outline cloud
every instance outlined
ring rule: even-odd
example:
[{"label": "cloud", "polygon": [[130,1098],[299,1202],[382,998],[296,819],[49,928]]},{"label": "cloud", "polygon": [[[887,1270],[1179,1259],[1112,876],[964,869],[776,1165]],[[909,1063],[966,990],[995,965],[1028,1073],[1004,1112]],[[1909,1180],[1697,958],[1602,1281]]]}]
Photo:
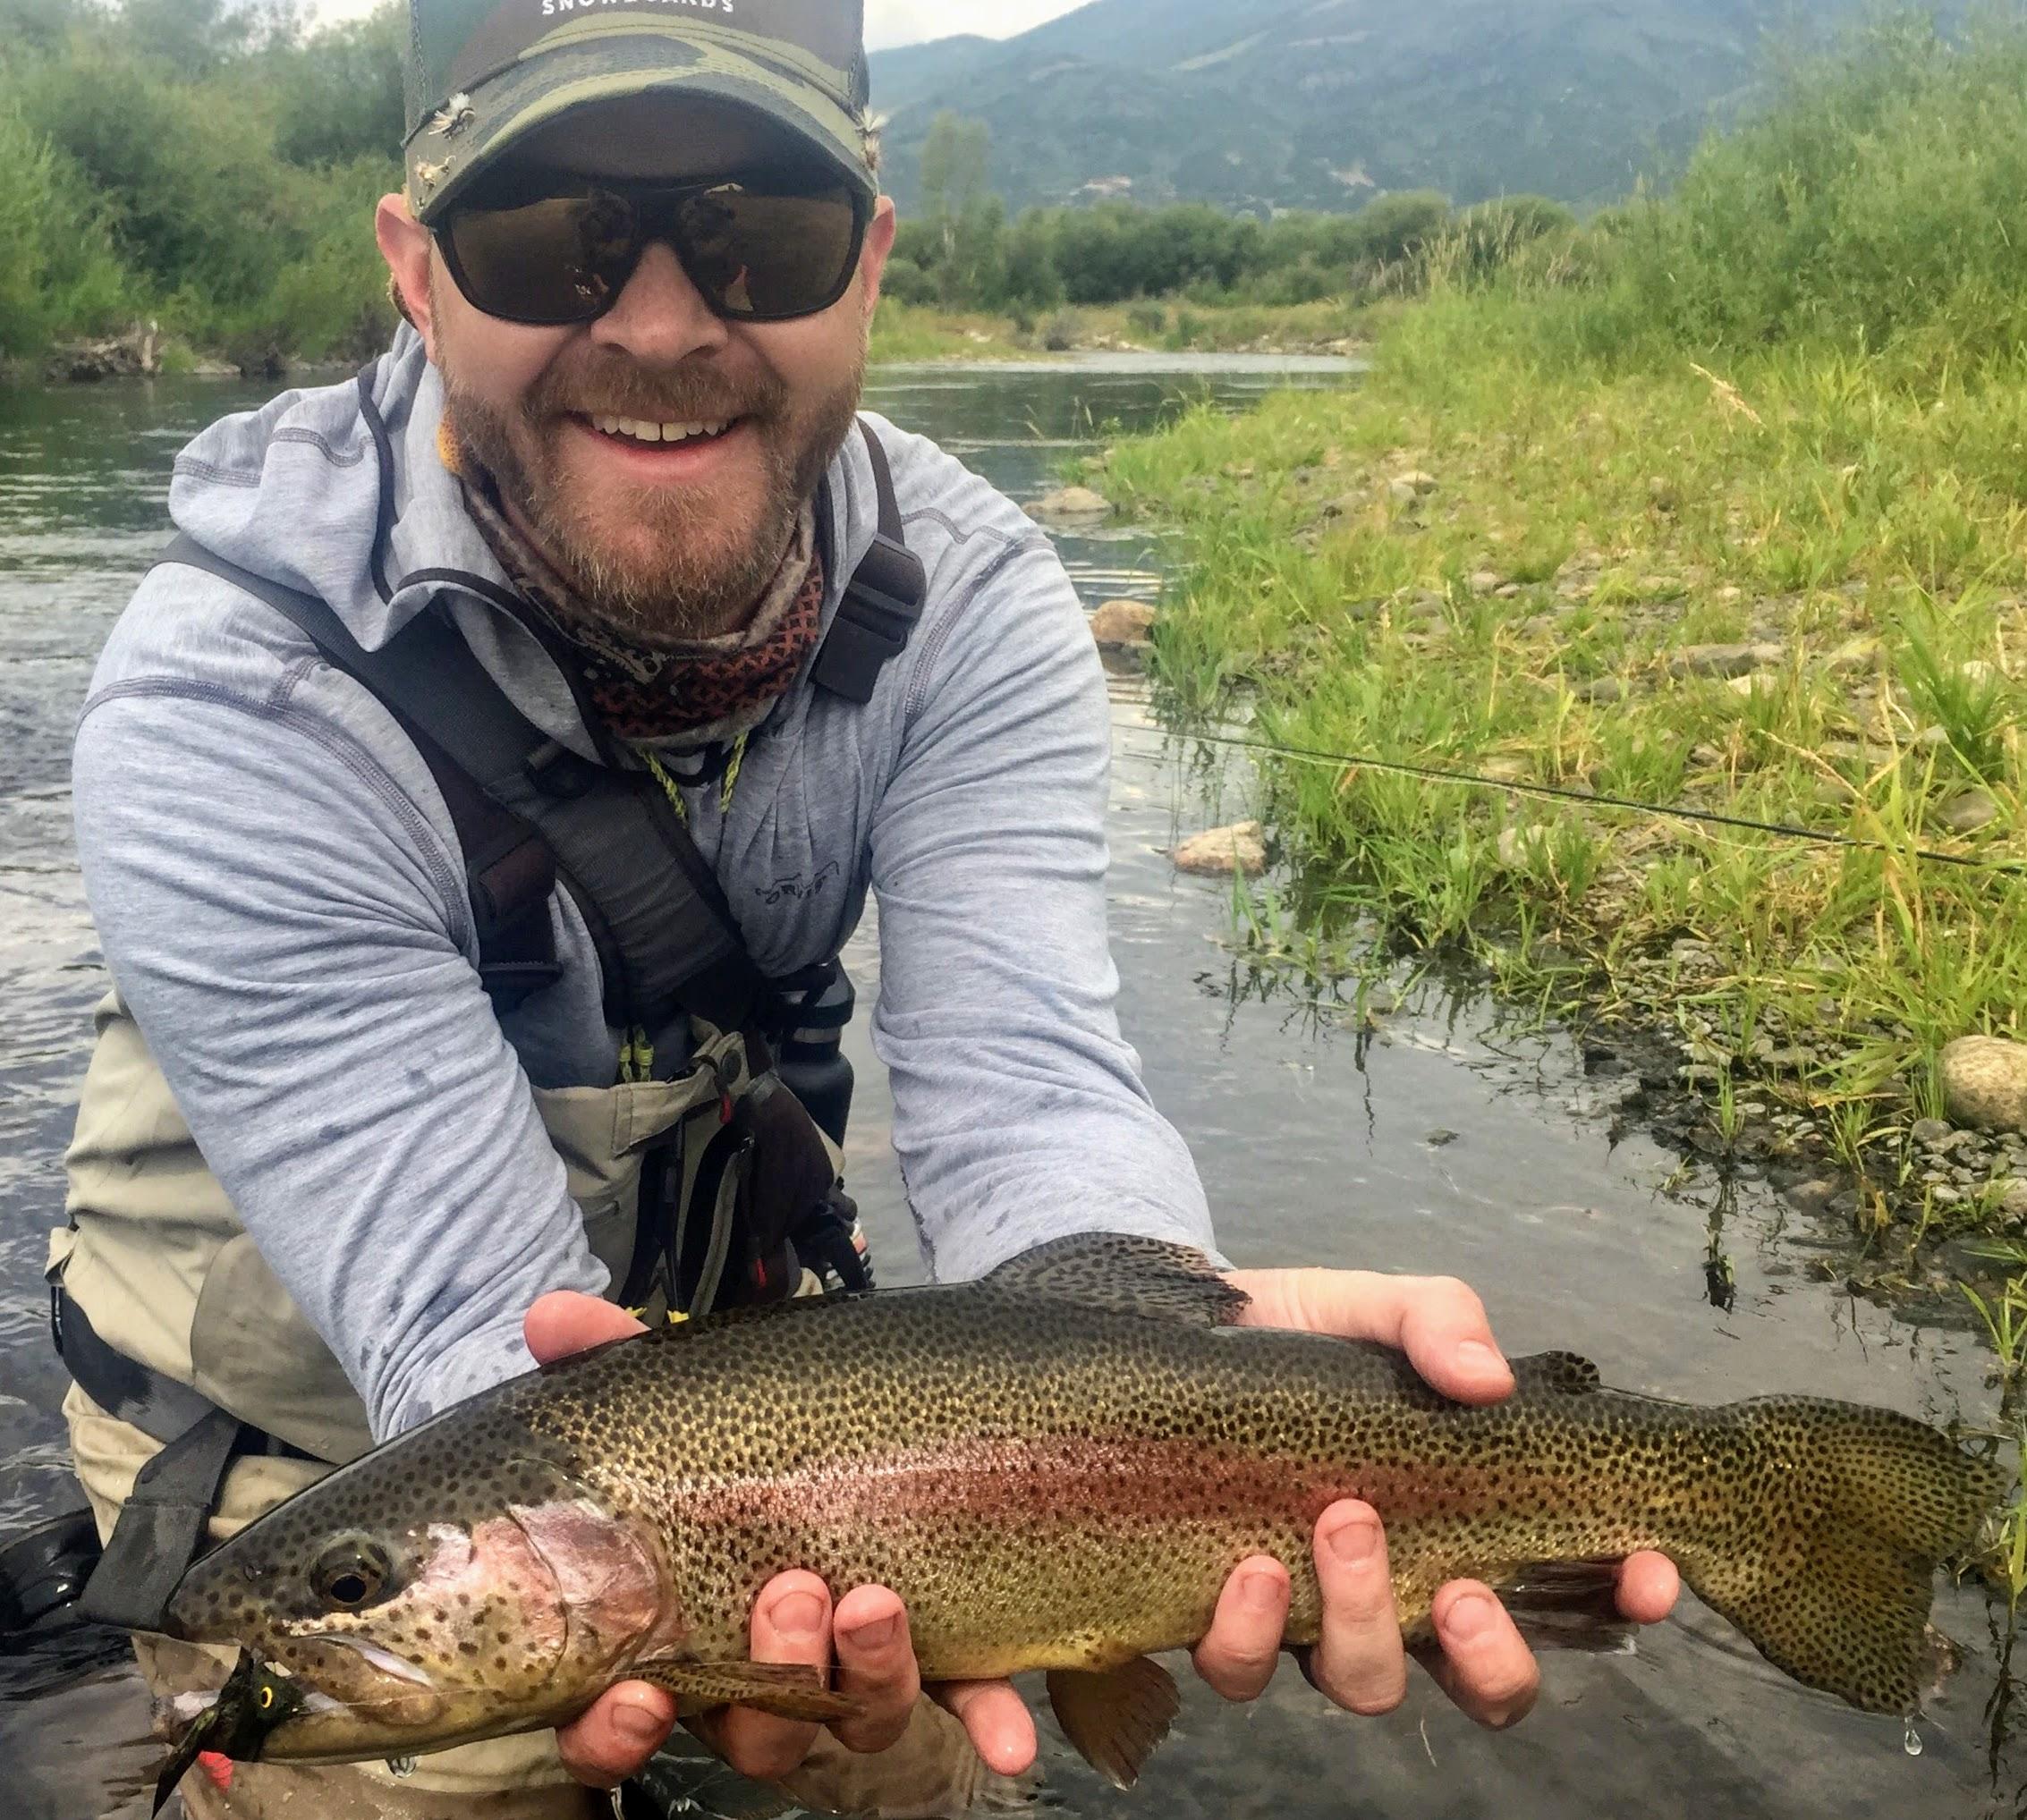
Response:
[{"label": "cloud", "polygon": [[[877,50],[960,33],[976,33],[997,38],[1008,37],[1074,9],[1082,0],[868,0],[868,43]],[[310,13],[319,21],[331,22],[360,17],[375,10],[382,0],[311,0]]]}]

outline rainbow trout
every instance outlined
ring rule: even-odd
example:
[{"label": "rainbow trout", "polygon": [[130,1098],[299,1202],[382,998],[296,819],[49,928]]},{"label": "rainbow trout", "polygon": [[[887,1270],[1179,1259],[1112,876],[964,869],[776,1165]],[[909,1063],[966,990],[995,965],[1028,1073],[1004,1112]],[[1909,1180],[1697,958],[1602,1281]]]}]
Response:
[{"label": "rainbow trout", "polygon": [[1489,1409],[1450,1404],[1384,1348],[1232,1325],[1245,1299],[1193,1252],[1135,1240],[1077,1238],[1043,1248],[978,1283],[801,1303],[657,1332],[553,1367],[452,1409],[316,1485],[194,1565],[171,1603],[174,1636],[245,1651],[234,1688],[200,1724],[242,1757],[318,1762],[403,1757],[568,1722],[623,1678],[660,1684],[691,1714],[736,1702],[813,1721],[853,1711],[813,1670],[757,1666],[746,1660],[750,1607],[772,1576],[807,1568],[839,1589],[883,1583],[903,1597],[926,1680],[971,1680],[1042,1669],[1067,1736],[1102,1772],[1130,1783],[1176,1709],[1175,1684],[1148,1657],[1200,1639],[1230,1570],[1255,1553],[1278,1556],[1295,1580],[1290,1642],[1313,1642],[1320,1619],[1310,1536],[1325,1507],[1352,1494],[1384,1517],[1401,1620],[1411,1641],[1429,1638],[1433,1595],[1458,1577],[1511,1588],[1549,1563],[1597,1563],[1657,1548],[1779,1669],[1873,1713],[1913,1712],[1935,1566],[1968,1550],[2009,1481],[1938,1432],[1899,1415],[1790,1396],[1703,1409],[1606,1391],[1589,1363],[1560,1354],[1518,1362],[1516,1396]]}]

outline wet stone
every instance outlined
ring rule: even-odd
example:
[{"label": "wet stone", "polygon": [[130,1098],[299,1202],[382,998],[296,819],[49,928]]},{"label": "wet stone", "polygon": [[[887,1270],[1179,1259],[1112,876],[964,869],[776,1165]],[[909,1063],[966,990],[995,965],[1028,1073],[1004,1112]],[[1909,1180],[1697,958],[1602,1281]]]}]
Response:
[{"label": "wet stone", "polygon": [[1093,489],[1079,486],[1072,486],[1050,493],[1037,503],[1032,511],[1037,517],[1058,519],[1084,519],[1107,516],[1112,509],[1110,502]]},{"label": "wet stone", "polygon": [[1255,820],[1208,831],[1181,843],[1174,851],[1175,865],[1181,871],[1197,876],[1256,876],[1266,870],[1268,861],[1262,825]]},{"label": "wet stone", "polygon": [[1115,600],[1100,605],[1091,616],[1090,624],[1094,639],[1103,648],[1133,648],[1146,646],[1157,618],[1157,608],[1146,603],[1129,600]]}]

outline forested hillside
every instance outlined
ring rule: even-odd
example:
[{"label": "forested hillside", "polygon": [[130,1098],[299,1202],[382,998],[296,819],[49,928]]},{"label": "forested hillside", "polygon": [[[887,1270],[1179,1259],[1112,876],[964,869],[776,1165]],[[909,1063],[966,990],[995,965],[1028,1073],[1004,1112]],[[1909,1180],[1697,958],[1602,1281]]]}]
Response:
[{"label": "forested hillside", "polygon": [[1767,72],[1769,35],[1800,38],[1859,13],[1857,0],[1271,0],[1246,8],[1221,0],[1101,0],[1003,44],[965,38],[881,55],[874,60],[875,104],[890,117],[891,182],[904,203],[915,200],[919,153],[936,114],[946,109],[986,122],[996,150],[992,181],[1012,207],[1119,195],[1147,202],[1194,199],[1248,208],[1356,207],[1375,193],[1429,188],[1463,202],[1530,191],[1582,205],[1622,197],[1640,175],[1672,173],[1706,130],[1746,106]]}]

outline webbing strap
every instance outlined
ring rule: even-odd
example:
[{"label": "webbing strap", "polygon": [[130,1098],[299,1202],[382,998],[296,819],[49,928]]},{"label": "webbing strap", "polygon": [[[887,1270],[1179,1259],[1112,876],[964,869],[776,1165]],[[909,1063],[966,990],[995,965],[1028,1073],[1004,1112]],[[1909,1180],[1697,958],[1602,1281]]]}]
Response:
[{"label": "webbing strap", "polygon": [[928,574],[920,558],[908,550],[889,459],[878,436],[862,419],[859,427],[872,465],[878,506],[878,529],[871,546],[846,589],[830,633],[812,671],[813,683],[859,706],[870,702],[882,672],[904,651],[926,606]]},{"label": "webbing strap", "polygon": [[215,1406],[197,1391],[125,1357],[97,1333],[83,1308],[59,1287],[52,1290],[52,1329],[56,1349],[69,1372],[87,1396],[109,1415],[164,1443],[174,1443],[212,1412]]},{"label": "webbing strap", "polygon": [[518,712],[451,623],[433,611],[422,613],[381,650],[366,651],[326,602],[243,570],[180,535],[159,560],[210,572],[269,605],[297,626],[334,666],[360,683],[400,720],[438,784],[465,852],[468,881],[488,989],[525,996],[557,978],[548,901],[559,879],[571,887],[602,941],[609,1021],[659,1030],[683,1012],[734,1029],[748,1022],[766,989],[708,865],[651,776],[593,764],[559,746]]},{"label": "webbing strap", "polygon": [[225,1478],[240,1442],[243,1424],[225,1409],[213,1408],[194,1426],[169,1443],[142,1469],[78,1604],[82,1613],[94,1621],[140,1630],[159,1630],[169,1601],[188,1566],[199,1551]]}]

